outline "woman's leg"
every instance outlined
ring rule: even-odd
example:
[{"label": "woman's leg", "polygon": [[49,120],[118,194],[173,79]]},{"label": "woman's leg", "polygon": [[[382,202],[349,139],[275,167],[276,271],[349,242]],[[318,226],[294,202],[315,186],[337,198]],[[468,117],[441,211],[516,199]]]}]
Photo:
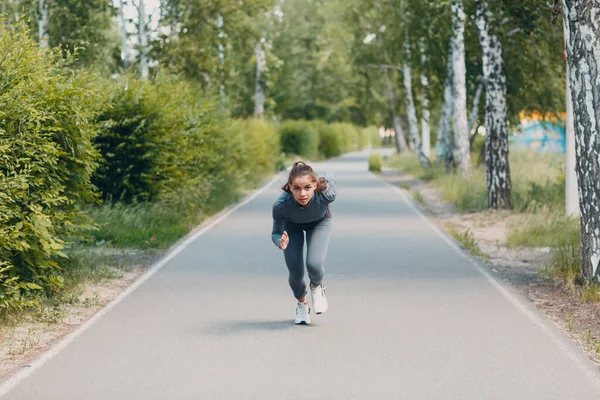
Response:
[{"label": "woman's leg", "polygon": [[293,292],[296,299],[300,300],[304,300],[306,293],[306,285],[304,281],[304,259],[303,255],[304,239],[304,231],[301,229],[295,229],[286,224],[286,228],[289,238],[289,242],[287,247],[284,251],[284,256],[287,267],[289,271],[289,284]]},{"label": "woman's leg", "polygon": [[324,220],[313,226],[312,229],[307,229],[306,235],[307,243],[307,270],[312,286],[318,286],[322,283],[324,272],[324,263],[330,238],[331,228],[331,219],[324,219]]}]

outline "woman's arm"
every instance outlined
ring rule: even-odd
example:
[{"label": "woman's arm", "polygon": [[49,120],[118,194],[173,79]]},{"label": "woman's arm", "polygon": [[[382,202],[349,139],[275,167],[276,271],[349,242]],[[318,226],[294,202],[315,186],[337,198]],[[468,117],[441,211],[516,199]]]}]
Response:
[{"label": "woman's arm", "polygon": [[280,249],[280,244],[284,230],[284,217],[280,212],[274,204],[272,212],[273,219],[272,234],[272,240],[275,245]]},{"label": "woman's arm", "polygon": [[325,179],[327,183],[327,187],[322,193],[325,198],[329,203],[333,202],[336,198],[337,191],[336,190],[336,174],[334,170],[330,170],[325,173]]}]

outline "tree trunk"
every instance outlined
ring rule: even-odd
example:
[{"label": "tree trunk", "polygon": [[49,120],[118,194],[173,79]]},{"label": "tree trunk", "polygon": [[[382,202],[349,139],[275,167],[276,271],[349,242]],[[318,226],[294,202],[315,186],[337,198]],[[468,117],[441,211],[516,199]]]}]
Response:
[{"label": "tree trunk", "polygon": [[264,114],[265,93],[264,76],[264,71],[266,63],[265,53],[263,49],[260,40],[255,47],[256,65],[256,73],[255,96],[255,100],[254,115],[257,117],[262,118]]},{"label": "tree trunk", "polygon": [[49,48],[48,22],[49,24],[49,9],[48,0],[39,0],[39,8],[40,16],[38,21],[39,33],[39,44],[40,48]]},{"label": "tree trunk", "polygon": [[583,0],[564,0],[565,35],[569,70],[568,78],[571,88],[575,133],[576,168],[579,190],[579,203],[581,214],[581,236],[582,270],[584,279],[589,280],[596,278],[600,259],[600,213],[598,209],[600,202],[600,33],[597,28],[600,24],[600,3]]},{"label": "tree trunk", "polygon": [[466,108],[466,71],[465,60],[464,29],[466,17],[463,8],[462,0],[452,0],[453,52],[454,102],[454,129],[456,146],[458,151],[458,164],[462,174],[468,176],[471,172],[471,161],[469,144],[468,126]]},{"label": "tree trunk", "polygon": [[573,121],[573,113],[572,96],[568,77],[569,75],[569,69],[567,64],[566,97],[566,158],[565,191],[566,199],[565,197],[566,216],[580,217],[578,190],[575,160],[575,137]]},{"label": "tree trunk", "polygon": [[447,170],[454,169],[454,163],[452,137],[452,131],[451,127],[452,121],[453,99],[453,64],[452,47],[450,51],[447,64],[447,72],[445,80],[444,96],[444,100],[437,137],[437,152],[439,162],[444,162]]},{"label": "tree trunk", "polygon": [[219,89],[219,93],[221,108],[225,110],[225,65],[224,67],[225,59],[225,49],[224,42],[225,38],[224,31],[224,21],[223,16],[219,13],[217,22],[218,32],[218,47],[219,69],[220,74]]},{"label": "tree trunk", "polygon": [[393,90],[392,84],[389,78],[387,70],[384,70],[385,77],[386,83],[386,89],[385,89],[388,100],[389,110],[392,123],[395,134],[395,141],[398,154],[401,153],[407,149],[407,145],[401,125],[399,117],[396,114],[396,105],[395,96]]},{"label": "tree trunk", "polygon": [[127,69],[129,65],[128,58],[129,51],[128,46],[128,40],[126,22],[124,14],[125,0],[120,0],[119,5],[119,17],[121,36],[122,43],[121,44],[121,57],[123,64],[124,68]]},{"label": "tree trunk", "polygon": [[487,198],[488,208],[498,209],[499,205],[502,209],[512,209],[511,184],[509,161],[508,155],[509,151],[506,100],[506,79],[502,54],[502,46],[498,38],[490,29],[490,20],[491,14],[486,0],[476,0],[476,24],[478,28],[483,57],[484,80],[486,88],[486,132],[485,155],[487,178]]},{"label": "tree trunk", "polygon": [[421,38],[420,46],[421,52],[421,62],[423,70],[421,77],[421,103],[422,113],[421,120],[422,146],[422,151],[427,158],[431,158],[430,150],[431,146],[430,135],[430,121],[429,98],[428,99],[429,91],[429,81],[426,70],[427,70],[427,57],[424,45],[424,38]]},{"label": "tree trunk", "polygon": [[138,29],[140,49],[140,71],[142,79],[147,79],[149,75],[148,48],[148,37],[146,29],[146,15],[144,2],[143,0],[139,0],[138,14],[139,18],[138,25]]},{"label": "tree trunk", "polygon": [[478,118],[478,114],[479,104],[481,96],[483,89],[483,81],[480,81],[477,87],[473,102],[468,124],[468,130],[470,137],[477,133],[472,131]]},{"label": "tree trunk", "polygon": [[421,141],[419,136],[416,112],[412,90],[412,78],[411,69],[406,62],[403,66],[404,83],[406,92],[409,126],[409,134],[414,146],[414,150],[419,158],[419,161],[422,167],[427,168],[431,166],[429,160],[422,151]]}]

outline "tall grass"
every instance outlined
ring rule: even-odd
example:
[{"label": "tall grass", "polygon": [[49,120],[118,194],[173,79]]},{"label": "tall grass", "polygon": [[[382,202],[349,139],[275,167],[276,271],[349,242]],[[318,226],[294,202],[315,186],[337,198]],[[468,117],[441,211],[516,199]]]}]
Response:
[{"label": "tall grass", "polygon": [[[536,247],[578,245],[580,239],[578,219],[565,217],[565,201],[564,154],[546,154],[522,150],[512,150],[509,157],[511,172],[512,194],[515,212],[520,213],[520,217],[509,224],[509,236],[506,245],[513,246]],[[409,173],[417,178],[434,183],[442,192],[443,199],[452,203],[462,212],[474,212],[487,210],[487,190],[485,164],[475,162],[471,176],[464,177],[456,173],[447,173],[442,165],[436,164],[430,169],[424,169],[420,166],[417,156],[411,153],[400,154],[388,158],[388,165]]]},{"label": "tall grass", "polygon": [[[512,150],[509,159],[511,171],[512,192],[515,211],[555,211],[564,210],[564,155],[535,153],[530,151],[518,151]],[[459,210],[467,212],[487,210],[487,190],[485,164],[474,166],[471,177],[464,177],[457,173],[447,173],[442,165],[435,165],[429,169],[423,169],[420,165],[417,157],[412,152],[390,157],[388,165],[412,174],[417,178],[432,182],[442,190],[444,199],[455,204]]]}]

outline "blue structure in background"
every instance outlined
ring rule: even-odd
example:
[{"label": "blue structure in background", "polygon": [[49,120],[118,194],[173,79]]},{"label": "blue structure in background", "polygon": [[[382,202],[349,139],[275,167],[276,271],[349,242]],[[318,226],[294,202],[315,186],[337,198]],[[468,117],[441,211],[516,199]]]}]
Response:
[{"label": "blue structure in background", "polygon": [[509,141],[511,148],[528,149],[535,151],[541,152],[562,153],[566,153],[566,129],[557,123],[540,121],[534,120],[521,124],[519,132],[509,137]]}]

